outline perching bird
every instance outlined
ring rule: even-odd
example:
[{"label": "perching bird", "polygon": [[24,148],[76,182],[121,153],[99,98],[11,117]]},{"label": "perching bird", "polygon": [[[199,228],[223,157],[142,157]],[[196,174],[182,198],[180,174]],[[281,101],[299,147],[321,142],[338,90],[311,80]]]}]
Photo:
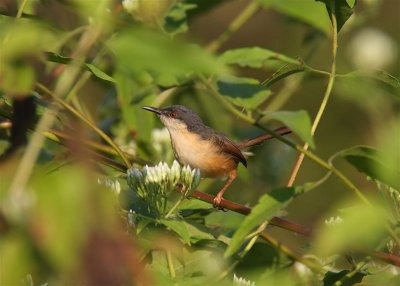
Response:
[{"label": "perching bird", "polygon": [[[199,168],[203,177],[228,177],[227,181],[214,199],[214,206],[219,208],[224,192],[237,176],[237,167],[240,162],[247,168],[247,161],[241,150],[256,145],[273,137],[269,134],[265,134],[255,138],[238,143],[232,142],[226,135],[211,128],[205,125],[200,117],[193,111],[185,106],[175,105],[161,109],[145,106],[143,109],[156,113],[170,133],[172,145],[176,159],[183,165],[189,165],[193,168]],[[275,130],[281,135],[287,134],[292,132],[286,127]]]}]

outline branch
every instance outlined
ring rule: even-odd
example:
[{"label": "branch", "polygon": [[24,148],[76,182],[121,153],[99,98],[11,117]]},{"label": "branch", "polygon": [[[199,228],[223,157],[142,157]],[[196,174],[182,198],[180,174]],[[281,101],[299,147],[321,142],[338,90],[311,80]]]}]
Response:
[{"label": "branch", "polygon": [[[294,232],[307,236],[311,236],[311,229],[302,225],[295,223],[289,221],[278,217],[274,217],[270,220],[269,224]],[[240,214],[247,215],[251,213],[251,208],[245,206],[229,200],[222,199],[220,205],[222,208],[233,211]],[[192,193],[191,197],[195,198],[208,203],[213,204],[214,198],[216,198],[212,195],[197,191]]]}]

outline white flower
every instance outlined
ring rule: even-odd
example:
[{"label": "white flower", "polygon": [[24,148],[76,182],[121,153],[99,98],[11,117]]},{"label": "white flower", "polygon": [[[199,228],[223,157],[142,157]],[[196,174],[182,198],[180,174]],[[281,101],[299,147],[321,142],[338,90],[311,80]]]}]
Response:
[{"label": "white flower", "polygon": [[139,8],[139,0],[123,0],[122,3],[123,6],[126,11],[131,14],[136,12]]},{"label": "white flower", "polygon": [[233,285],[238,286],[255,286],[255,282],[253,282],[249,280],[247,280],[241,277],[236,276],[236,274],[234,274],[233,281]]},{"label": "white flower", "polygon": [[334,217],[330,217],[329,220],[325,220],[325,224],[328,226],[335,226],[343,223],[343,219],[341,217],[337,216],[336,218]]},{"label": "white flower", "polygon": [[309,277],[313,274],[312,272],[307,266],[300,262],[295,262],[294,264],[294,268],[295,270],[301,278],[305,278]]},{"label": "white flower", "polygon": [[347,53],[351,61],[357,69],[370,70],[383,69],[389,65],[394,63],[397,57],[397,49],[396,44],[393,39],[382,31],[374,28],[365,28],[356,34],[352,39],[347,49]]}]

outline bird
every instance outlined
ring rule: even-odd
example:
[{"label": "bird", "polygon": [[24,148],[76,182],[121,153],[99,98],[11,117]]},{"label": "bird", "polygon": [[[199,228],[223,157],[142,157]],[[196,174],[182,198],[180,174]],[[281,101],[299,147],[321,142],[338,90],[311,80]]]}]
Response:
[{"label": "bird", "polygon": [[[187,107],[180,105],[174,105],[164,108],[158,108],[147,106],[141,108],[157,114],[163,124],[169,132],[175,157],[183,165],[189,165],[190,167],[199,169],[202,177],[228,177],[227,181],[218,193],[213,202],[214,207],[219,208],[225,192],[237,176],[237,168],[240,163],[247,167],[247,161],[245,155],[244,149],[257,145],[266,140],[273,138],[271,134],[264,134],[260,136],[237,143],[233,142],[228,136],[206,125],[197,113]],[[274,131],[282,136],[292,132],[286,127],[281,127]]]}]

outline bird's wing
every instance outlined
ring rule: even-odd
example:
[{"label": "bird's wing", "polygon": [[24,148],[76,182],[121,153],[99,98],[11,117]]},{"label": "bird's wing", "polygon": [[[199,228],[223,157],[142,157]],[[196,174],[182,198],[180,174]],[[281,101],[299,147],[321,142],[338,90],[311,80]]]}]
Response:
[{"label": "bird's wing", "polygon": [[240,162],[246,167],[247,167],[247,163],[246,159],[238,147],[223,134],[218,134],[215,138],[218,144],[221,148],[222,152],[226,153],[232,156],[235,160],[235,161]]}]

